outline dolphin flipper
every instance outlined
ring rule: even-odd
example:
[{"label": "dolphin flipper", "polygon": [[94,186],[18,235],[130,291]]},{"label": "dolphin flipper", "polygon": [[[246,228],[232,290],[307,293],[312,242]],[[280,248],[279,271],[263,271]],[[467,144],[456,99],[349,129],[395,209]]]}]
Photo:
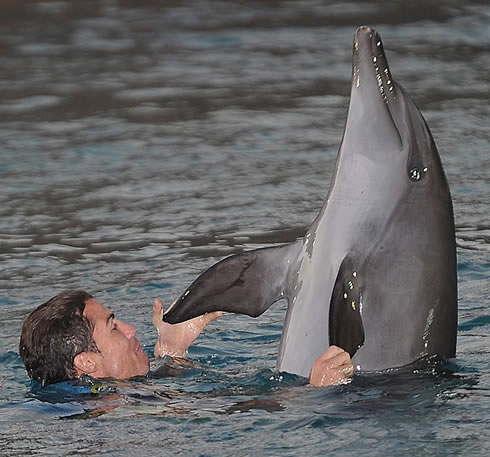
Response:
[{"label": "dolphin flipper", "polygon": [[361,314],[362,299],[360,291],[361,289],[360,278],[352,262],[349,258],[345,258],[340,267],[333,290],[330,305],[329,328],[330,344],[338,346],[348,352],[352,357],[364,343],[364,329]]},{"label": "dolphin flipper", "polygon": [[297,259],[303,245],[302,240],[271,248],[262,248],[237,254],[224,259],[211,267],[195,280],[191,285],[164,315],[163,319],[170,323],[178,323],[212,311],[225,311],[257,317],[265,311],[276,301],[282,298],[287,298],[287,287],[290,265]]}]

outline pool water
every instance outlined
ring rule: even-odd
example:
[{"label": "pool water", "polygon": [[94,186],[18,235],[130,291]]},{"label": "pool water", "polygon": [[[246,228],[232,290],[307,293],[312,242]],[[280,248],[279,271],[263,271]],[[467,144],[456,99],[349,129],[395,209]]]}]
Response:
[{"label": "pool water", "polygon": [[[44,455],[323,456],[489,455],[490,395],[490,195],[488,5],[482,1],[348,2],[232,2],[206,1],[170,2],[110,0],[77,2],[29,1],[0,3],[0,336],[0,450],[4,456]],[[129,382],[101,382],[91,388],[69,385],[41,389],[30,385],[17,349],[22,322],[32,309],[64,289],[83,288],[135,327],[149,356],[157,335],[150,321],[155,296],[170,304],[205,269],[228,254],[294,240],[303,234],[320,209],[327,192],[345,120],[350,86],[352,36],[358,24],[371,25],[381,33],[393,75],[416,100],[435,137],[452,191],[458,242],[459,314],[457,358],[444,367],[403,370],[386,376],[355,376],[350,384],[323,389],[308,388],[304,379],[274,370],[286,305],[280,301],[258,319],[228,314],[211,324],[189,352],[190,365],[164,360],[152,361],[153,375]]]}]

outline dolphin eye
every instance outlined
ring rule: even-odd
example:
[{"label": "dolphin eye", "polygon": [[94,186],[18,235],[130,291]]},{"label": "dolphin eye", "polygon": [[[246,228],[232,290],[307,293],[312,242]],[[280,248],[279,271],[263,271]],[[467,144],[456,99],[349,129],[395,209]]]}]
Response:
[{"label": "dolphin eye", "polygon": [[409,177],[412,181],[416,182],[420,181],[424,177],[428,170],[427,167],[422,167],[414,166],[409,169],[408,173]]},{"label": "dolphin eye", "polygon": [[419,181],[421,177],[421,173],[418,167],[412,167],[409,172],[409,176],[412,181]]}]

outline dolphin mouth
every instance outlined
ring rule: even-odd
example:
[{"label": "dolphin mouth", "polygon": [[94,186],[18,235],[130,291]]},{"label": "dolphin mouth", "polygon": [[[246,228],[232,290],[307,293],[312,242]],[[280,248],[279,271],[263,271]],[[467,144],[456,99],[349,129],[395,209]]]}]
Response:
[{"label": "dolphin mouth", "polygon": [[376,30],[368,26],[360,26],[355,32],[353,44],[352,71],[351,100],[356,97],[361,99],[372,108],[378,106],[387,112],[399,142],[400,148],[404,145],[404,137],[399,127],[400,109],[400,101],[398,97],[403,98],[403,92],[398,90],[399,86],[393,79],[381,38]]},{"label": "dolphin mouth", "polygon": [[383,44],[380,35],[373,29],[367,26],[361,26],[356,31],[354,36],[353,51],[352,85],[357,88],[369,85],[369,91],[374,83],[377,86],[381,99],[387,104],[396,98],[396,91],[395,86],[384,50]]}]

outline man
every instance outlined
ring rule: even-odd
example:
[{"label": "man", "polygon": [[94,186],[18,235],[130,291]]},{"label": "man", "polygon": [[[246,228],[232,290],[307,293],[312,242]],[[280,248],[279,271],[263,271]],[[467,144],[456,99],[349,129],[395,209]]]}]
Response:
[{"label": "man", "polygon": [[[74,379],[82,375],[88,375],[94,378],[104,378],[125,379],[137,376],[145,376],[149,370],[149,361],[135,335],[136,331],[132,326],[116,318],[114,314],[85,291],[68,291],[52,298],[34,310],[24,321],[19,347],[19,351],[30,378],[45,384],[49,384]],[[188,348],[199,335],[208,323],[220,316],[220,312],[210,313],[179,324],[170,325],[162,322],[163,306],[159,300],[155,300],[153,312],[153,322],[157,329],[158,337],[154,350],[155,356],[185,357]],[[310,384],[317,386],[324,386],[343,382],[353,371],[349,355],[340,348],[332,346],[315,362],[310,375]]]}]

